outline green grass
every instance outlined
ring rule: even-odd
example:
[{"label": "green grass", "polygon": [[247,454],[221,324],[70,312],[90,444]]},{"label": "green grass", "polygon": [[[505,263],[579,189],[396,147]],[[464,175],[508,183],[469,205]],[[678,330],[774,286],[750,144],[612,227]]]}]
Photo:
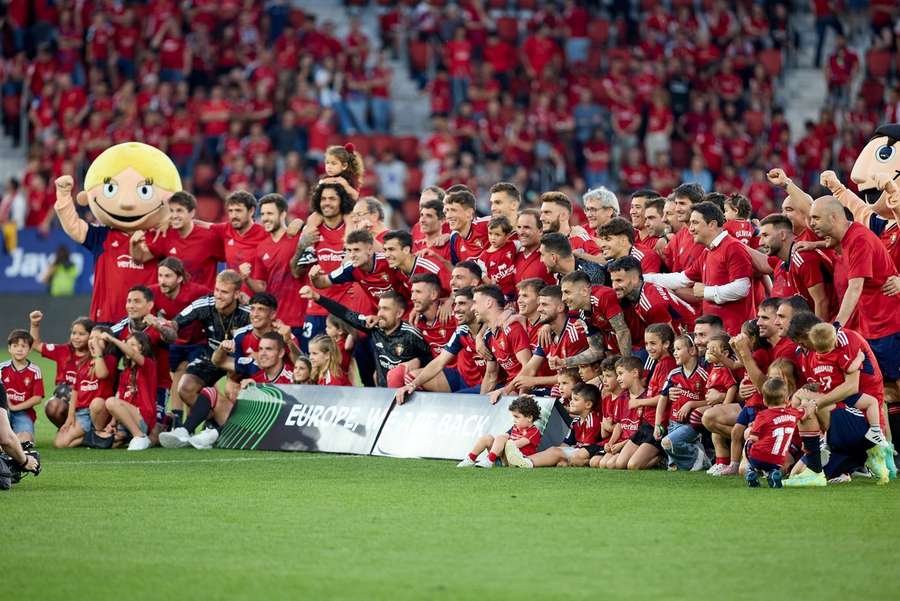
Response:
[{"label": "green grass", "polygon": [[46,471],[0,496],[5,527],[2,546],[4,598],[21,600],[96,599],[449,599],[693,599],[900,599],[900,573],[896,572],[900,483],[880,488],[869,482],[816,490],[749,490],[736,479],[713,479],[702,474],[618,473],[581,469],[508,470],[458,470],[449,462],[277,453],[154,449],[144,452],[50,449],[46,419],[38,435]]}]

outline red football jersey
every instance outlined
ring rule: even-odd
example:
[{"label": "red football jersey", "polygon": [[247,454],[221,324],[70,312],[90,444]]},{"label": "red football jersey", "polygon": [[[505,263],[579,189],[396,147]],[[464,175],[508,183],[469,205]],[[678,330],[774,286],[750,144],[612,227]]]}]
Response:
[{"label": "red football jersey", "polygon": [[90,224],[83,245],[94,254],[94,281],[90,317],[97,323],[114,323],[125,317],[125,304],[128,291],[136,285],[150,286],[156,282],[157,261],[153,260],[142,264],[133,260],[130,255],[130,237],[127,233],[104,226]]},{"label": "red football jersey", "polygon": [[214,286],[218,263],[225,261],[225,256],[222,238],[211,229],[194,225],[186,237],[182,237],[175,229],[169,229],[166,233],[157,236],[156,232],[147,232],[146,237],[147,245],[150,251],[158,260],[168,256],[175,257],[181,260],[193,283],[198,284],[210,289]]},{"label": "red football jersey", "polygon": [[372,308],[376,307],[380,297],[388,291],[394,289],[394,272],[389,266],[382,253],[374,253],[372,260],[372,267],[368,269],[354,267],[352,263],[346,262],[329,274],[330,281],[334,284],[341,284],[353,282],[358,282],[364,292],[372,303]]},{"label": "red football jersey", "polygon": [[270,236],[261,225],[254,222],[245,233],[241,234],[228,222],[211,224],[209,229],[218,236],[222,245],[226,264],[229,269],[238,270],[241,263],[252,263],[255,255],[257,246]]},{"label": "red football jersey", "polygon": [[[154,306],[157,316],[164,319],[171,320],[195,300],[213,293],[211,289],[191,281],[183,282],[174,298],[170,298],[163,293],[157,283],[149,287],[154,297]],[[205,337],[200,322],[194,322],[179,331],[175,344],[200,344],[205,342]]]},{"label": "red football jersey", "polygon": [[451,248],[451,262],[455,264],[461,261],[476,258],[489,246],[488,237],[488,228],[489,218],[488,217],[477,218],[472,222],[468,235],[464,238],[457,232],[452,232],[449,244]]},{"label": "red football jersey", "polygon": [[433,357],[437,357],[450,340],[457,328],[457,322],[454,317],[450,317],[446,323],[441,323],[436,315],[434,319],[430,321],[423,315],[419,315],[416,321],[413,325],[420,331],[426,343],[430,346]]},{"label": "red football jersey", "polygon": [[[45,393],[41,370],[36,364],[26,360],[26,365],[20,370],[13,365],[12,360],[7,360],[0,363],[0,378],[6,391],[8,402],[19,404],[35,396],[43,397]],[[36,411],[32,408],[28,408],[26,413],[34,423],[36,417]]]},{"label": "red football jersey", "polygon": [[666,246],[664,252],[665,263],[669,268],[669,272],[678,272],[685,271],[690,265],[695,264],[705,249],[703,245],[695,242],[686,225],[674,235]]},{"label": "red football jersey", "polygon": [[815,307],[814,301],[808,289],[821,284],[829,300],[830,318],[835,317],[839,309],[840,303],[836,294],[833,275],[834,271],[833,260],[825,253],[819,250],[800,252],[791,252],[790,261],[786,270],[791,289],[806,300],[811,309]]},{"label": "red football jersey", "polygon": [[582,447],[599,444],[601,436],[601,432],[603,417],[600,411],[591,411],[586,417],[575,416],[570,425],[570,432],[565,442],[570,446]]},{"label": "red football jersey", "polygon": [[[591,305],[590,314],[582,310],[582,318],[592,331],[599,331],[613,354],[619,354],[618,342],[609,320],[622,313],[622,309],[612,288],[600,285],[591,287],[590,301]],[[641,346],[643,339],[633,341],[633,345]]]},{"label": "red football jersey", "polygon": [[821,393],[829,392],[844,382],[850,366],[862,352],[864,358],[860,370],[860,379],[859,392],[873,396],[881,403],[883,399],[884,382],[880,368],[869,345],[858,332],[841,327],[837,333],[837,343],[835,349],[827,353],[810,353],[803,365],[805,380],[819,383]]},{"label": "red football jersey", "polygon": [[704,250],[698,260],[687,267],[684,271],[685,276],[694,282],[701,282],[706,286],[717,286],[726,284],[744,277],[751,281],[751,291],[743,298],[721,304],[717,304],[709,300],[704,300],[702,306],[704,314],[718,315],[724,322],[725,330],[732,335],[738,334],[743,323],[755,316],[755,306],[752,289],[753,270],[749,255],[741,243],[727,233],[714,248]]},{"label": "red football jersey", "polygon": [[[168,344],[163,341],[160,332],[154,327],[147,326],[143,331],[149,338],[154,351],[154,356],[155,364],[158,369],[157,379],[159,388],[169,388],[172,384],[171,374],[169,370],[169,351]],[[129,319],[127,318],[112,326],[112,330],[120,340],[125,341],[130,337],[131,331]]]},{"label": "red football jersey", "polygon": [[76,381],[79,365],[89,363],[91,358],[87,350],[83,356],[79,357],[75,354],[74,348],[69,344],[63,344],[45,343],[42,345],[41,356],[53,360],[56,365],[56,376],[54,384],[57,385],[63,382],[74,385]]},{"label": "red football jersey", "polygon": [[494,284],[499,286],[508,299],[514,297],[516,293],[515,282],[515,271],[517,252],[515,243],[509,240],[498,249],[494,250],[488,247],[479,255],[478,261],[482,268],[484,276],[493,280]]},{"label": "red football jersey", "polygon": [[[323,223],[318,228],[320,239],[313,247],[322,273],[329,273],[341,266],[345,259],[344,240],[346,233],[346,222],[342,221],[337,227],[332,228]],[[355,301],[354,311],[361,308],[369,302],[367,297],[359,290],[361,300],[352,299],[354,287],[358,288],[353,282],[344,284],[336,284],[318,291],[323,296],[349,306]],[[310,303],[306,315],[315,316],[328,316],[328,311],[316,303]],[[364,299],[364,305],[358,304]]]},{"label": "red football jersey", "polygon": [[456,356],[456,367],[467,387],[473,387],[480,384],[484,377],[486,361],[476,350],[476,341],[470,330],[468,325],[459,325],[443,349]]},{"label": "red football jersey", "polygon": [[842,325],[857,331],[868,340],[882,338],[900,331],[900,321],[897,317],[900,312],[900,296],[888,296],[882,292],[882,287],[889,277],[898,273],[890,255],[878,236],[862,225],[854,222],[850,226],[841,242],[843,253],[841,261],[846,267],[846,278],[838,278],[836,273],[836,285],[840,298],[846,290],[848,279],[863,278],[863,289],[856,307],[847,323]]},{"label": "red football jersey", "polygon": [[526,429],[520,429],[514,425],[508,432],[510,441],[514,441],[523,438],[528,438],[529,443],[519,448],[524,456],[529,456],[536,453],[541,440],[541,434],[536,426],[532,426]]},{"label": "red football jersey", "polygon": [[[673,356],[666,354],[658,361],[648,358],[645,367],[645,372],[647,380],[647,389],[645,393],[645,398],[656,397],[663,393],[670,373],[677,368]],[[640,407],[641,422],[650,424],[651,426],[655,425],[656,413],[656,405]],[[662,421],[667,424],[667,419]]]},{"label": "red football jersey", "polygon": [[716,390],[725,394],[733,386],[737,386],[738,381],[733,371],[725,366],[719,365],[714,365],[707,368],[708,376],[706,386],[708,390]]},{"label": "red football jersey", "polygon": [[329,370],[324,373],[317,381],[317,385],[324,386],[353,386],[349,379],[345,374],[335,375]]},{"label": "red football jersey", "polygon": [[537,278],[542,280],[548,285],[556,284],[556,279],[547,269],[545,264],[540,260],[539,246],[528,253],[523,247],[517,251],[514,273],[514,282],[518,283],[526,279]]},{"label": "red football jersey", "polygon": [[440,281],[442,286],[442,296],[450,293],[450,272],[445,265],[437,261],[421,256],[415,256],[413,266],[409,274],[404,273],[401,269],[392,269],[394,289],[408,299],[410,298],[411,290],[411,280],[413,276],[422,273],[430,273],[436,275]]},{"label": "red football jersey", "polygon": [[783,464],[799,420],[803,414],[801,410],[788,407],[771,407],[760,411],[756,416],[750,427],[752,432],[758,439],[749,446],[748,456],[754,460],[779,466]]},{"label": "red football jersey", "polygon": [[723,229],[730,234],[741,243],[755,249],[759,246],[758,235],[758,231],[755,225],[748,220],[730,220],[725,222]]},{"label": "red football jersey", "polygon": [[257,246],[250,278],[266,282],[266,291],[275,296],[278,302],[277,317],[286,324],[292,327],[298,327],[303,324],[307,309],[307,300],[299,297],[299,290],[307,281],[306,277],[299,279],[294,277],[291,271],[290,263],[296,249],[299,235],[293,236],[283,233],[280,239],[276,241],[269,235]]},{"label": "red football jersey", "polygon": [[[418,250],[425,247],[425,236],[418,221],[411,227],[411,234],[413,238],[414,246],[414,250]],[[451,235],[450,225],[445,221],[442,225],[441,234]]]},{"label": "red football jersey", "polygon": [[663,272],[662,265],[662,260],[655,250],[633,245],[630,251],[630,255],[640,261],[642,272],[643,274]]},{"label": "red football jersey", "polygon": [[[621,425],[621,434],[618,442],[629,440],[639,428],[641,421],[641,408],[637,408],[633,409],[629,407],[631,397],[629,391],[623,391],[617,399],[617,405],[615,415],[612,421]],[[646,398],[646,391],[637,398]]]},{"label": "red football jersey", "polygon": [[564,327],[558,336],[557,335],[545,349],[538,343],[534,350],[534,354],[542,357],[547,357],[551,356],[565,358],[574,356],[588,348],[587,331],[587,325],[581,320],[573,317],[569,317]]},{"label": "red football jersey", "polygon": [[633,305],[627,304],[623,305],[623,313],[635,346],[642,346],[646,327],[655,323],[670,323],[676,332],[693,332],[696,313],[694,307],[676,296],[668,290],[658,285],[643,282],[637,304]]},{"label": "red football jersey", "polygon": [[705,369],[698,365],[689,375],[680,365],[670,372],[663,390],[662,394],[668,397],[670,389],[674,387],[679,388],[681,392],[676,400],[669,402],[665,422],[671,420],[686,403],[699,401],[704,399],[709,375]]},{"label": "red football jersey", "polygon": [[250,378],[255,382],[265,384],[293,384],[293,377],[291,369],[284,363],[282,370],[277,373],[274,378],[269,378],[265,370],[260,369],[253,374]]},{"label": "red football jersey", "polygon": [[485,343],[505,376],[498,376],[498,384],[504,384],[514,379],[522,369],[522,365],[516,357],[517,353],[523,350],[531,350],[529,337],[522,324],[517,321],[513,321],[502,327],[496,332],[488,330],[485,335]]},{"label": "red football jersey", "polygon": [[113,395],[118,369],[118,360],[112,353],[103,356],[109,375],[105,378],[99,378],[95,375],[93,361],[84,362],[79,370],[73,391],[76,396],[76,409],[88,408],[95,398],[107,399]]},{"label": "red football jersey", "polygon": [[142,366],[128,366],[123,369],[119,377],[117,397],[138,408],[139,412],[149,431],[155,426],[156,416],[157,364],[152,358],[145,358]]}]

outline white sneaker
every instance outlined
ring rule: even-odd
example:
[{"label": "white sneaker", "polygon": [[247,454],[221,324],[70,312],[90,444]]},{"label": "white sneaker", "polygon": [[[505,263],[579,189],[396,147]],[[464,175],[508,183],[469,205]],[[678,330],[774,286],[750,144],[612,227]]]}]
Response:
[{"label": "white sneaker", "polygon": [[458,463],[456,467],[461,468],[472,467],[476,466],[476,462],[472,461],[468,456]]},{"label": "white sneaker", "polygon": [[190,445],[189,440],[191,437],[190,433],[183,427],[179,427],[167,432],[161,432],[159,436],[159,442],[162,447],[171,449],[178,448],[184,448]]},{"label": "white sneaker", "polygon": [[697,456],[693,465],[690,471],[695,472],[706,470],[709,466],[709,460],[704,451],[702,447],[698,446],[697,451]]},{"label": "white sneaker", "polygon": [[190,445],[197,449],[207,450],[212,449],[219,436],[218,430],[211,428],[206,428],[200,433],[190,437],[188,441]]},{"label": "white sneaker", "polygon": [[141,451],[149,449],[151,445],[149,437],[145,436],[141,436],[132,438],[127,448],[128,451]]},{"label": "white sneaker", "polygon": [[494,463],[485,458],[482,459],[478,460],[475,464],[476,467],[489,469],[494,467]]},{"label": "white sneaker", "polygon": [[505,447],[505,456],[509,466],[529,469],[533,468],[533,462],[522,454],[521,449],[512,441],[507,441]]},{"label": "white sneaker", "polygon": [[724,464],[715,463],[706,471],[707,475],[714,476],[719,476],[722,469],[726,467]]},{"label": "white sneaker", "polygon": [[724,465],[722,467],[715,476],[719,476],[720,477],[738,475],[739,473],[739,466],[734,464],[730,464]]},{"label": "white sneaker", "polygon": [[849,483],[853,480],[849,474],[840,474],[839,476],[832,478],[827,481],[829,485]]}]

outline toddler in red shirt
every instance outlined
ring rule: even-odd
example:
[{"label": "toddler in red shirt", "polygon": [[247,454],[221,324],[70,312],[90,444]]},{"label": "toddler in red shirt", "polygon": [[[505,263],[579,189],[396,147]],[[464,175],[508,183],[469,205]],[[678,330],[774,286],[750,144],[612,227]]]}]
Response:
[{"label": "toddler in red shirt", "polygon": [[516,297],[515,266],[517,253],[516,241],[510,240],[510,236],[513,231],[513,226],[505,216],[499,216],[491,219],[488,225],[488,239],[490,246],[481,252],[477,260],[483,270],[485,283],[492,283],[500,287],[509,302],[513,302]]},{"label": "toddler in red shirt", "polygon": [[766,477],[770,488],[782,488],[782,468],[803,411],[795,408],[785,406],[789,389],[787,383],[779,378],[770,378],[765,381],[761,391],[766,408],[758,413],[747,431],[745,451],[748,461],[745,477],[749,487],[760,487],[759,478],[761,473]]},{"label": "toddler in red shirt", "polygon": [[[495,436],[488,434],[480,437],[467,457],[457,464],[457,467],[472,467],[493,468],[499,458],[511,465],[524,464],[524,458],[534,454],[541,441],[541,431],[533,424],[540,419],[540,407],[532,396],[524,395],[515,399],[508,407],[514,424],[506,433]],[[487,450],[487,457],[478,461],[479,455]]]}]

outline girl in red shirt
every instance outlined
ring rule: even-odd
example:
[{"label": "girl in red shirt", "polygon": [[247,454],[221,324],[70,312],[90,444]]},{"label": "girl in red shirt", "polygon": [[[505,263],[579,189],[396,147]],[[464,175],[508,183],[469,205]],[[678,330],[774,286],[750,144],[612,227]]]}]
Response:
[{"label": "girl in red shirt", "polygon": [[157,372],[152,342],[144,332],[135,332],[124,341],[118,340],[113,334],[103,333],[103,340],[119,349],[124,356],[123,362],[124,368],[120,375],[117,393],[106,400],[106,409],[116,420],[120,427],[124,427],[132,438],[128,446],[128,450],[136,451],[148,449],[151,445],[147,433],[154,427],[156,420],[156,412],[155,395],[157,387]]},{"label": "girl in red shirt", "polygon": [[311,367],[310,380],[318,385],[335,386],[351,386],[351,383],[341,368],[341,356],[337,345],[328,335],[318,335],[309,344],[309,356]]},{"label": "girl in red shirt", "polygon": [[330,314],[326,317],[326,326],[325,331],[327,336],[333,340],[339,351],[341,359],[340,362],[341,371],[346,374],[350,374],[351,363],[356,340],[355,331],[349,324],[337,317]]},{"label": "girl in red shirt", "polygon": [[359,188],[363,180],[365,173],[363,158],[351,142],[342,146],[331,146],[326,149],[324,163],[326,177],[320,179],[319,184],[336,184],[341,185],[354,201],[359,199]]},{"label": "girl in red shirt", "polygon": [[293,384],[312,384],[311,375],[312,367],[309,358],[305,356],[300,356],[294,364],[293,375]]}]

